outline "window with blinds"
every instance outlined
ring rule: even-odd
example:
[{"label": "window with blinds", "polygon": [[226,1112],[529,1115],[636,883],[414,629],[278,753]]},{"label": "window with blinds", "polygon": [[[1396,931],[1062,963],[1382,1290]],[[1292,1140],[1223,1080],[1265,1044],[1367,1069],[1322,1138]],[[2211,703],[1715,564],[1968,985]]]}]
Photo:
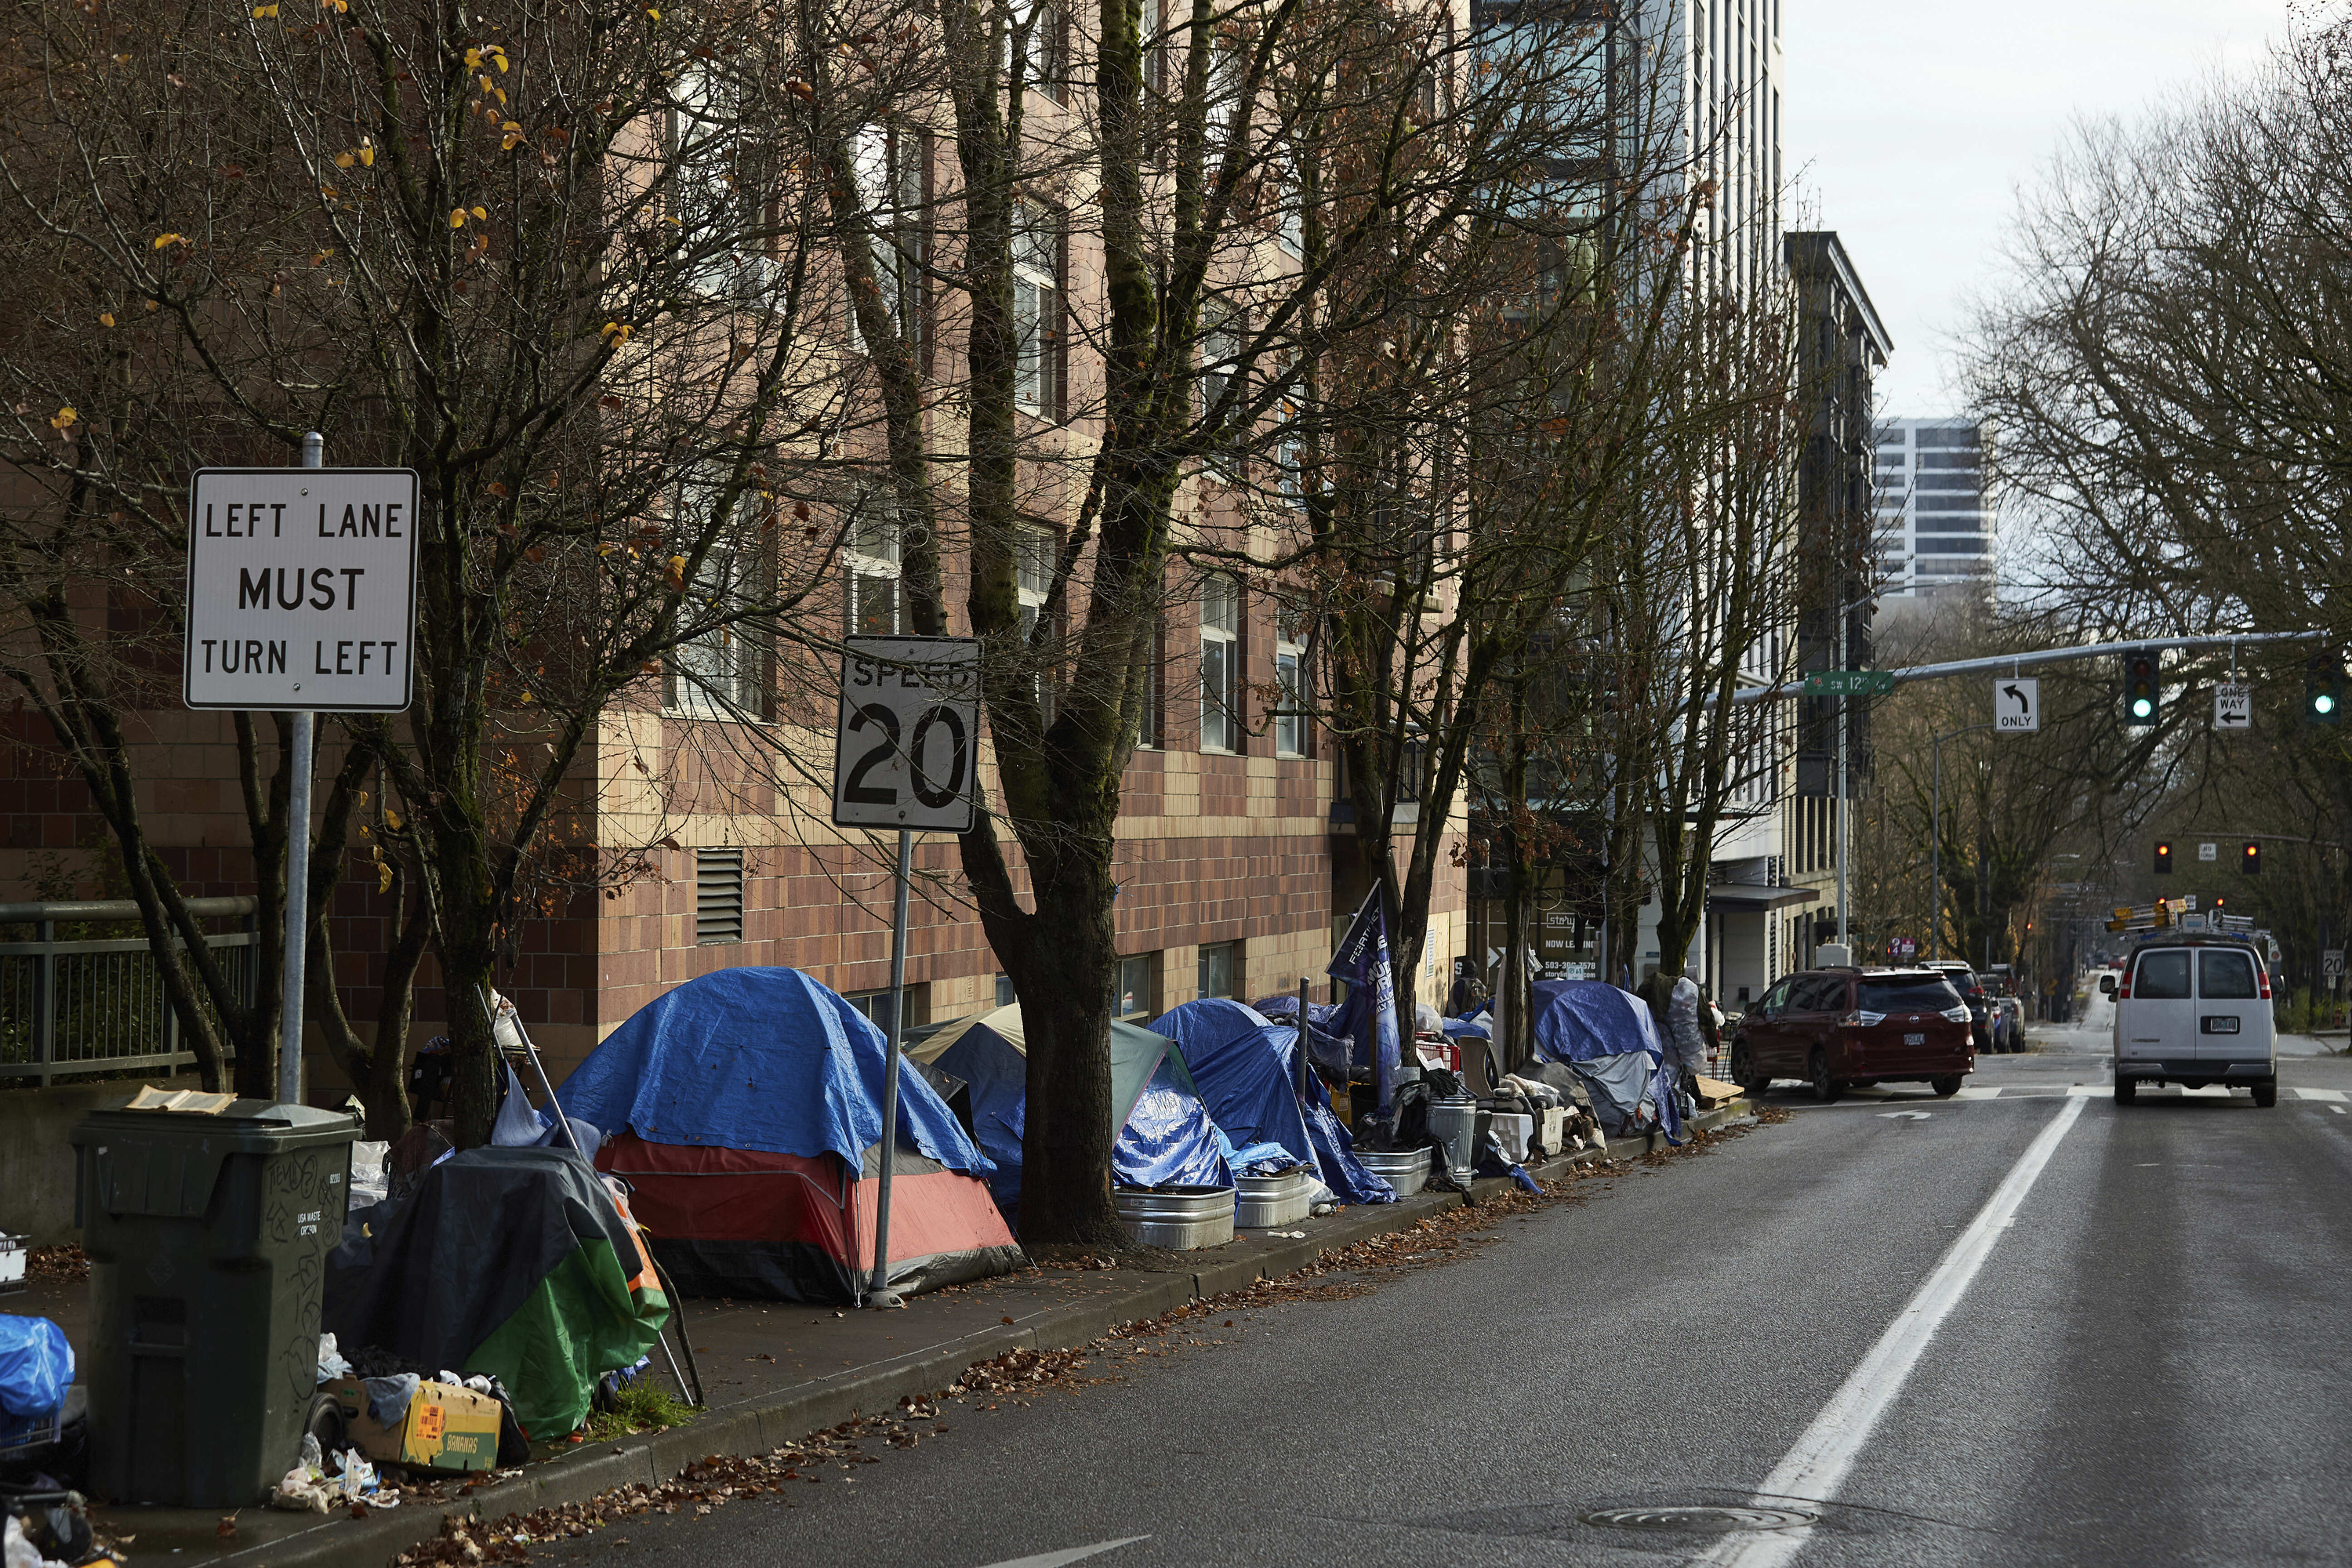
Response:
[{"label": "window with blinds", "polygon": [[744,852],[740,848],[707,848],[697,850],[697,942],[702,944],[740,942],[743,937],[745,900]]}]

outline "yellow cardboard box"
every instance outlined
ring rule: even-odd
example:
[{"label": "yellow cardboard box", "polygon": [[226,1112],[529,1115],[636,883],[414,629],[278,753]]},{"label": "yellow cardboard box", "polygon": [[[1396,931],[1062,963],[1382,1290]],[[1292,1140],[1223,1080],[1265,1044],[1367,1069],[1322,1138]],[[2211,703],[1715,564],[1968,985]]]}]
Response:
[{"label": "yellow cardboard box", "polygon": [[390,1428],[380,1424],[368,1413],[365,1385],[358,1380],[336,1380],[325,1387],[343,1408],[350,1441],[372,1460],[438,1470],[480,1472],[495,1466],[502,1407],[497,1400],[462,1387],[431,1382],[421,1383],[402,1420]]}]

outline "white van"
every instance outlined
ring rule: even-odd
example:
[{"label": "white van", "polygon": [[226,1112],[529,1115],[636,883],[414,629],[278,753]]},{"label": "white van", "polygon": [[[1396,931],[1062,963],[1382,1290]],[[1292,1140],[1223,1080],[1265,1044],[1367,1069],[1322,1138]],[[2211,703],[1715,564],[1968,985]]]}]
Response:
[{"label": "white van", "polygon": [[2168,1082],[2193,1089],[2216,1083],[2250,1089],[2257,1106],[2274,1106],[2277,1090],[2271,984],[2261,953],[2248,942],[2189,938],[2151,942],[2132,954],[2120,976],[2103,975],[2099,988],[2116,998],[2113,1048],[2115,1096],[2117,1104],[2132,1104],[2138,1084]]}]

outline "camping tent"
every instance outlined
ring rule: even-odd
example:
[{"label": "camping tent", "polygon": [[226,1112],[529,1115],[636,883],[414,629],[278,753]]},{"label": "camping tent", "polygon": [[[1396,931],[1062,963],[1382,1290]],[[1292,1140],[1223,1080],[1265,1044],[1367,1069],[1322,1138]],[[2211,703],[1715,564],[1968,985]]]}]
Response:
[{"label": "camping tent", "polygon": [[1307,1165],[1341,1202],[1382,1203],[1396,1201],[1393,1188],[1354,1158],[1351,1137],[1330,1109],[1328,1094],[1315,1072],[1305,1072],[1306,1098],[1301,1100],[1298,1030],[1237,1001],[1211,998],[1182,1004],[1153,1022],[1151,1029],[1176,1041],[1214,1121],[1236,1142],[1278,1146],[1289,1163]]},{"label": "camping tent", "polygon": [[1614,1134],[1660,1128],[1675,1142],[1681,1121],[1670,1084],[1658,1070],[1664,1047],[1647,1005],[1633,994],[1599,981],[1539,981],[1533,985],[1534,1047],[1538,1058],[1567,1064],[1586,1082],[1604,1130]]},{"label": "camping tent", "polygon": [[330,1255],[324,1283],[323,1327],[344,1346],[384,1349],[410,1363],[495,1376],[508,1388],[519,1423],[533,1438],[556,1438],[575,1430],[586,1415],[593,1384],[602,1373],[635,1364],[653,1346],[669,1306],[635,1232],[581,1157],[568,1150],[485,1146],[449,1156],[425,1172],[414,1194],[367,1211],[370,1218]]},{"label": "camping tent", "polygon": [[[557,1091],[566,1114],[616,1131],[597,1155],[598,1167],[630,1183],[634,1211],[652,1238],[654,1251],[682,1292],[828,1302],[854,1300],[872,1268],[887,1043],[878,1029],[839,995],[803,973],[788,968],[746,967],[715,972],[673,990],[639,1011],[603,1043]],[[898,1155],[894,1163],[890,1284],[905,1293],[1014,1268],[1022,1257],[983,1184],[992,1166],[920,1073],[901,1073]]]},{"label": "camping tent", "polygon": [[[1222,1136],[1204,1108],[1182,1055],[1164,1035],[1116,1020],[1110,1026],[1112,1114],[1118,1131],[1114,1151],[1114,1181],[1126,1186],[1231,1186],[1233,1180]],[[995,1166],[988,1183],[1002,1213],[1017,1215],[1026,1091],[1025,1037],[1018,1004],[939,1031],[908,1051],[913,1059],[962,1080],[968,1086],[973,1136]]]}]

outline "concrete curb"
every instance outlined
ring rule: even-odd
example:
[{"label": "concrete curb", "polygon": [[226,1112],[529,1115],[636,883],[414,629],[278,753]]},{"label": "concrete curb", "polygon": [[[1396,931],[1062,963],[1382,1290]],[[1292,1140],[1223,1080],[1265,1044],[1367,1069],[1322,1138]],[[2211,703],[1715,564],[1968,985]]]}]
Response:
[{"label": "concrete curb", "polygon": [[[689,1426],[580,1449],[526,1468],[523,1474],[506,1482],[477,1485],[469,1497],[437,1505],[411,1504],[357,1521],[333,1515],[275,1540],[218,1553],[209,1560],[219,1564],[270,1564],[272,1568],[369,1568],[439,1532],[444,1517],[488,1518],[586,1501],[607,1490],[632,1484],[657,1486],[708,1455],[767,1452],[858,1414],[893,1409],[899,1398],[945,1387],[971,1364],[1017,1349],[1066,1350],[1102,1338],[1117,1326],[1312,1266],[1324,1253],[1414,1225],[1433,1213],[1492,1199],[1517,1189],[1510,1178],[1478,1178],[1469,1193],[1425,1192],[1394,1205],[1356,1208],[1303,1239],[1242,1234],[1240,1255],[1205,1260],[1193,1271],[1139,1274],[1134,1289],[1046,1311],[844,1373],[822,1384],[709,1408]],[[1664,1144],[1661,1135],[1610,1141],[1528,1168],[1539,1179],[1563,1174],[1577,1163],[1640,1158]],[[1748,1113],[1748,1101],[1738,1100],[1692,1119],[1693,1130],[1713,1130]]]}]

